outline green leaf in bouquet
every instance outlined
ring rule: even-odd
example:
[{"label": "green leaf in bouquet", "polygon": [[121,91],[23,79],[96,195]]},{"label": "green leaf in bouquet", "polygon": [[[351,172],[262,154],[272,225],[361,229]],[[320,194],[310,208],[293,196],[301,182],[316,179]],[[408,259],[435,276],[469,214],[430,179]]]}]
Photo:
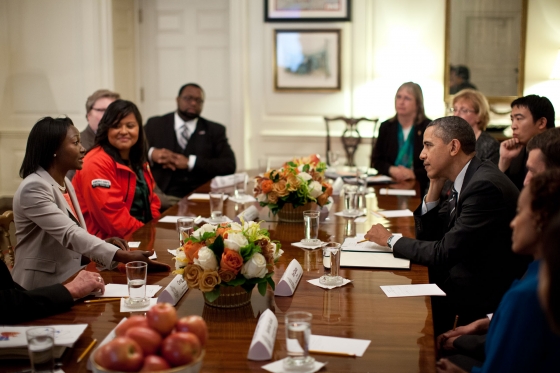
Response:
[{"label": "green leaf in bouquet", "polygon": [[310,168],[310,165],[309,164],[305,164],[303,167],[303,172],[309,172]]},{"label": "green leaf in bouquet", "polygon": [[260,247],[252,242],[249,243],[249,244],[243,247],[241,247],[239,252],[242,257],[244,262],[247,262],[255,253],[259,253],[262,251]]},{"label": "green leaf in bouquet", "polygon": [[266,279],[267,283],[271,286],[272,290],[275,290],[275,283],[271,277],[267,277]]},{"label": "green leaf in bouquet", "polygon": [[224,246],[223,237],[219,235],[220,236],[217,236],[213,244],[212,244],[208,246],[214,253],[219,264],[220,260],[221,262],[222,255],[224,251]]},{"label": "green leaf in bouquet", "polygon": [[241,287],[248,293],[250,293],[253,289],[256,286],[254,285],[256,284],[247,282],[241,285]]},{"label": "green leaf in bouquet", "polygon": [[297,168],[297,164],[292,161],[288,161],[290,162],[285,163],[291,167],[293,167]]},{"label": "green leaf in bouquet", "polygon": [[258,283],[258,290],[261,295],[264,296],[266,295],[267,285],[268,285],[267,281],[262,281]]},{"label": "green leaf in bouquet", "polygon": [[212,291],[203,293],[205,298],[210,302],[214,302],[219,296],[220,294],[220,286],[216,286]]},{"label": "green leaf in bouquet", "polygon": [[239,272],[236,277],[236,278],[226,283],[229,285],[232,286],[238,286],[242,285],[246,282],[246,278]]}]

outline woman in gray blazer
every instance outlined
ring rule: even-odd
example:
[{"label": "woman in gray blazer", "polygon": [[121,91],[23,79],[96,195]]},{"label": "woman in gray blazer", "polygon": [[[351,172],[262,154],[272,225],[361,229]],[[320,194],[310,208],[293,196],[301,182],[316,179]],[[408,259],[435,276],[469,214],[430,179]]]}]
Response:
[{"label": "woman in gray blazer", "polygon": [[47,117],[38,121],[30,132],[25,155],[20,171],[20,176],[24,179],[14,196],[13,205],[17,244],[15,250],[15,263],[12,273],[13,279],[22,286],[29,290],[62,282],[72,276],[91,260],[104,269],[114,268],[118,262],[144,261],[157,270],[171,270],[168,265],[149,260],[150,253],[146,251],[129,251],[125,242],[117,238],[112,238],[104,241],[88,233],[72,184],[65,176],[71,170],[81,169],[85,152],[80,142],[80,134],[69,118],[56,118]]}]

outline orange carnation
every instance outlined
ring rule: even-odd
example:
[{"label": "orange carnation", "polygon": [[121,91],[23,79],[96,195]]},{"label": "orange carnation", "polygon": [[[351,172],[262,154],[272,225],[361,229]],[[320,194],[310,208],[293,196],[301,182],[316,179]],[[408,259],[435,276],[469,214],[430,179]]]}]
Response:
[{"label": "orange carnation", "polygon": [[190,241],[188,241],[184,246],[184,251],[185,255],[188,259],[188,263],[193,263],[193,259],[198,257],[198,251],[203,247],[203,243],[194,243]]},{"label": "orange carnation", "polygon": [[268,179],[264,179],[261,184],[262,191],[266,194],[272,191],[273,185],[273,184],[272,180]]},{"label": "orange carnation", "polygon": [[237,252],[231,249],[225,248],[220,262],[220,269],[225,271],[229,271],[237,275],[243,265],[243,259],[241,255]]}]

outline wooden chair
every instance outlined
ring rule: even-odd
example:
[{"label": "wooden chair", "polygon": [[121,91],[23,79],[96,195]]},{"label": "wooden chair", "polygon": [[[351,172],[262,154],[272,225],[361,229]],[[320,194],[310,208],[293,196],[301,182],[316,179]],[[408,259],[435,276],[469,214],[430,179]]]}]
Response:
[{"label": "wooden chair", "polygon": [[13,268],[14,262],[15,257],[13,248],[12,243],[10,227],[14,221],[13,211],[9,210],[0,215],[0,260],[4,261],[9,269]]},{"label": "wooden chair", "polygon": [[[331,149],[330,131],[329,122],[342,121],[345,123],[345,128],[342,134],[341,139],[342,144],[345,151],[347,160],[346,165],[349,166],[355,166],[354,157],[356,150],[361,142],[362,138],[358,130],[357,125],[360,121],[364,121],[373,122],[373,132],[375,133],[378,121],[378,118],[371,119],[363,117],[359,118],[335,117],[332,118],[324,117],[327,133],[327,146],[326,150],[327,154],[327,164],[331,165],[329,153]],[[375,143],[375,138],[372,139]]]}]

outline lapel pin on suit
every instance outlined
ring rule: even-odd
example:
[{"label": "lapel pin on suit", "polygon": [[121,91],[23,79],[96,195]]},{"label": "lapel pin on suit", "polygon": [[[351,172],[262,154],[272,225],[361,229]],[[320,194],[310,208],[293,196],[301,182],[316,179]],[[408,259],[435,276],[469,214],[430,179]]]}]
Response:
[{"label": "lapel pin on suit", "polygon": [[206,132],[203,130],[202,130],[197,133],[200,135],[205,135]]}]

